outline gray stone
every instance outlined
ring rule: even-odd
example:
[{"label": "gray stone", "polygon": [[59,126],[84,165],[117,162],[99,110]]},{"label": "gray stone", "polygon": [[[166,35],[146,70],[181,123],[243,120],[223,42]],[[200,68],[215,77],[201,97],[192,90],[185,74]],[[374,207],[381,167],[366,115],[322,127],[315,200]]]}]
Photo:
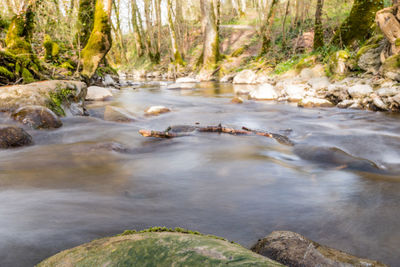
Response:
[{"label": "gray stone", "polygon": [[274,88],[271,84],[266,83],[258,86],[255,90],[250,92],[249,96],[253,99],[260,100],[274,100],[278,98],[279,96],[277,92],[276,92]]},{"label": "gray stone", "polygon": [[191,77],[181,77],[183,78],[178,78],[176,81],[176,83],[197,83],[200,81],[196,79]]},{"label": "gray stone", "polygon": [[338,250],[321,245],[299,234],[288,231],[273,231],[270,235],[263,239],[258,241],[258,243],[252,247],[252,251],[277,261],[287,266],[294,267],[316,266],[337,267],[343,266],[372,267],[382,267],[387,265],[371,260],[363,259]]},{"label": "gray stone", "polygon": [[124,109],[113,106],[106,106],[104,113],[104,120],[108,121],[121,122],[127,123],[128,122],[134,122],[136,119]]},{"label": "gray stone", "polygon": [[329,101],[328,100],[314,97],[307,97],[303,99],[302,99],[298,102],[298,106],[301,107],[311,108],[312,107],[333,107],[334,105]]},{"label": "gray stone", "polygon": [[352,98],[362,98],[368,96],[372,93],[373,93],[373,90],[371,86],[367,84],[358,84],[354,85],[347,90],[349,94]]},{"label": "gray stone", "polygon": [[240,72],[234,77],[233,82],[235,84],[254,84],[256,83],[257,75],[251,70],[244,70]]},{"label": "gray stone", "polygon": [[49,109],[45,107],[39,106],[26,106],[18,109],[11,115],[13,119],[31,127],[35,129],[53,129],[62,127],[62,122],[54,112]]},{"label": "gray stone", "polygon": [[32,138],[26,131],[19,127],[14,126],[10,126],[8,127],[4,127],[0,128],[0,148],[4,149],[8,148],[12,148],[24,146],[32,144]]},{"label": "gray stone", "polygon": [[90,86],[88,89],[87,95],[86,96],[86,100],[91,101],[104,101],[110,99],[113,95],[111,89],[102,87],[94,86]]},{"label": "gray stone", "polygon": [[116,87],[116,83],[115,80],[110,76],[112,75],[106,74],[104,77],[103,81],[103,85],[107,87],[110,86],[114,87],[115,85]]}]

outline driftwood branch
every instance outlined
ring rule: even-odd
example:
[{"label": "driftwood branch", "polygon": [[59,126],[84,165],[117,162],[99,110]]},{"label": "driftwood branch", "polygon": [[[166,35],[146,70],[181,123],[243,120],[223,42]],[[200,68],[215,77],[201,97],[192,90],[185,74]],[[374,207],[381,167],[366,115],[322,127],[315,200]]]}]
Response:
[{"label": "driftwood branch", "polygon": [[221,125],[217,126],[209,126],[205,127],[195,126],[190,126],[193,131],[184,131],[178,132],[180,131],[172,132],[174,127],[168,127],[165,131],[161,131],[141,130],[139,132],[142,136],[146,137],[165,138],[173,138],[187,136],[191,135],[195,132],[208,133],[224,133],[232,135],[253,135],[262,136],[275,139],[278,142],[285,145],[293,146],[295,144],[286,136],[282,135],[263,131],[253,130],[243,126],[240,130],[232,128],[224,127]]}]

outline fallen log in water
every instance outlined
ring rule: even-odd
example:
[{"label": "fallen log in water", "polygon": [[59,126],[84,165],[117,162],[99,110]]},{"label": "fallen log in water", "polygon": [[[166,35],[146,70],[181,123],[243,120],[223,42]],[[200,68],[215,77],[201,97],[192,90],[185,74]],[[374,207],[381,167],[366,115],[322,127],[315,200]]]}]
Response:
[{"label": "fallen log in water", "polygon": [[173,138],[192,135],[194,131],[195,132],[208,133],[224,133],[232,135],[255,135],[262,136],[275,139],[278,142],[285,145],[293,146],[294,144],[288,137],[283,135],[261,131],[256,130],[252,130],[246,127],[242,127],[240,130],[232,128],[224,127],[221,124],[217,126],[209,126],[205,127],[195,126],[173,126],[169,127],[164,131],[140,130],[139,132],[142,136],[146,137],[165,138]]}]

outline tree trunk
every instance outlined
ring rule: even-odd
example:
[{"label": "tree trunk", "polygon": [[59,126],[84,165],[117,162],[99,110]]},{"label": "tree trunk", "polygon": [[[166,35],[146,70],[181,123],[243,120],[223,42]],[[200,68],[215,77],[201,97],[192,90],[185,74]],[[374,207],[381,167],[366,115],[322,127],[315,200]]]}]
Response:
[{"label": "tree trunk", "polygon": [[155,0],[155,10],[156,16],[157,34],[157,46],[156,48],[155,59],[158,61],[156,62],[160,62],[161,57],[160,50],[161,52],[161,47],[162,29],[161,10],[161,0]]},{"label": "tree trunk", "polygon": [[177,36],[175,27],[174,23],[172,5],[172,0],[168,0],[167,2],[168,6],[168,24],[170,32],[171,41],[171,45],[173,54],[173,63],[177,65],[184,65],[184,64],[181,53],[180,54],[179,47],[177,41]]},{"label": "tree trunk", "polygon": [[290,1],[291,0],[287,0],[286,9],[285,8],[285,13],[282,25],[282,48],[285,49],[286,47],[286,24],[287,16],[289,15]]},{"label": "tree trunk", "polygon": [[80,0],[79,2],[79,6],[77,26],[77,45],[79,46],[79,50],[85,47],[90,37],[91,33],[93,29],[94,21],[95,8],[96,0]]},{"label": "tree trunk", "polygon": [[273,0],[270,7],[268,14],[266,17],[266,20],[261,30],[262,36],[262,45],[260,55],[265,55],[269,50],[271,46],[272,38],[272,28],[276,11],[278,0]]},{"label": "tree trunk", "polygon": [[383,1],[379,0],[355,0],[349,16],[340,27],[332,40],[333,45],[347,46],[355,44],[355,42],[361,41],[367,39],[370,35],[372,31],[372,27],[374,23],[375,17],[376,12],[383,9],[384,5]]},{"label": "tree trunk", "polygon": [[23,6],[21,12],[13,18],[9,26],[5,41],[6,45],[6,50],[0,54],[0,61],[7,57],[9,61],[14,60],[12,68],[6,65],[0,64],[2,68],[2,72],[8,68],[8,77],[16,80],[21,77],[25,84],[26,83],[32,82],[42,77],[39,71],[42,69],[40,63],[33,50],[31,45],[34,26],[35,14],[37,6],[39,2],[35,0],[31,0]]},{"label": "tree trunk", "polygon": [[203,51],[203,69],[215,69],[217,63],[219,59],[219,43],[218,20],[219,22],[218,14],[218,10],[220,6],[220,0],[201,0],[201,4],[203,17],[202,24],[204,38]]},{"label": "tree trunk", "polygon": [[96,0],[96,7],[94,17],[94,26],[87,44],[81,53],[81,57],[83,69],[81,74],[85,77],[90,79],[94,74],[98,66],[110,49],[112,44],[111,31],[110,20],[112,4],[112,0]]},{"label": "tree trunk", "polygon": [[140,16],[140,14],[138,12],[138,8],[136,2],[136,0],[132,0],[132,22],[134,33],[136,45],[136,50],[138,57],[144,56],[143,55],[144,51],[144,47],[142,38],[142,34],[140,30],[140,28],[138,24],[138,16]]},{"label": "tree trunk", "polygon": [[317,3],[315,17],[314,36],[314,42],[313,46],[314,50],[316,50],[324,46],[324,34],[322,22],[322,13],[324,0],[317,0]]}]

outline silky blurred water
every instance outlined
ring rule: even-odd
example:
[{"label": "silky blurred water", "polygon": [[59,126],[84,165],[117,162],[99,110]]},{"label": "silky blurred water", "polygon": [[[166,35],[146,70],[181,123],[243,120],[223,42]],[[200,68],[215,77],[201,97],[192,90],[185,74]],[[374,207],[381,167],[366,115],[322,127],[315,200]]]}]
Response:
[{"label": "silky blurred water", "polygon": [[[229,103],[236,89],[230,85],[207,83],[197,85],[194,89],[169,90],[154,83],[150,83],[137,89],[125,88],[109,102],[89,104],[90,117],[65,118],[63,127],[54,131],[40,131],[28,130],[35,140],[35,145],[25,148],[0,151],[0,266],[31,266],[60,251],[95,239],[120,233],[127,229],[142,229],[154,226],[181,227],[224,237],[248,247],[274,230],[292,230],[323,244],[363,257],[379,260],[392,266],[400,266],[400,117],[392,114],[353,110],[327,109],[302,109],[290,104],[248,101],[240,105]],[[243,126],[288,135],[297,145],[293,147],[285,146],[269,138],[258,136],[234,136],[203,133],[169,140],[145,138],[138,134],[139,129],[165,130],[169,125],[207,125],[222,124],[239,129]],[[105,105],[112,105],[123,109],[138,120],[131,123],[108,122],[102,119]],[[153,105],[163,105],[171,108],[173,112],[156,117],[145,117],[144,110]],[[6,124],[12,123],[3,115],[0,122]]]}]

